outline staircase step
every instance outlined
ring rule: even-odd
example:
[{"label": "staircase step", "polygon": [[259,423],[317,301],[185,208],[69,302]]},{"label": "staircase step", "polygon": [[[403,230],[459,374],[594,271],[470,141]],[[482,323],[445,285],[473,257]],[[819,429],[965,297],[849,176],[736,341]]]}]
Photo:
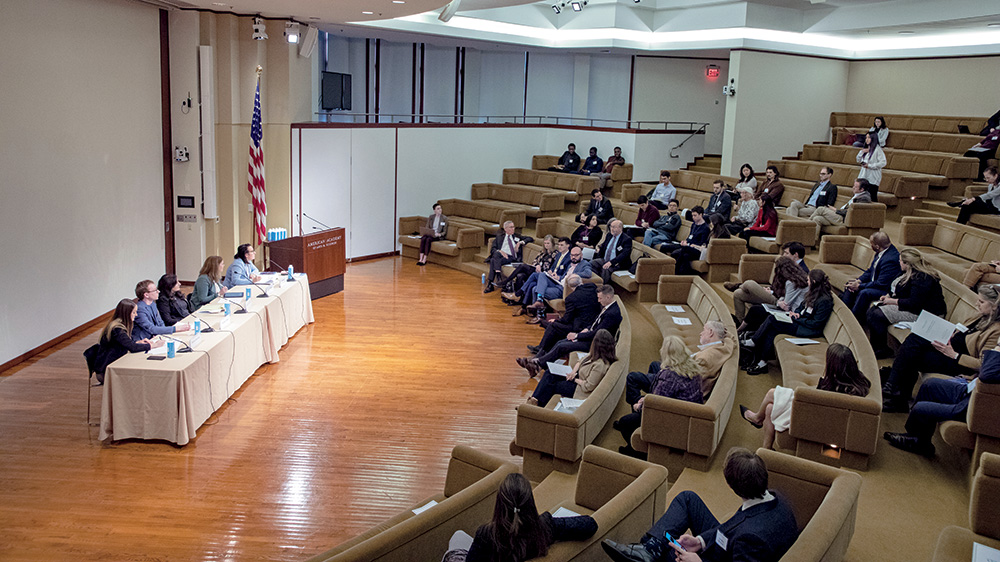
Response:
[{"label": "staircase step", "polygon": [[693,171],[699,172],[719,174],[721,169],[720,167],[716,167],[703,165],[692,165],[687,168],[688,170]]},{"label": "staircase step", "polygon": [[937,218],[942,218],[950,221],[954,221],[957,218],[957,214],[953,215],[946,214],[939,212],[931,210],[925,209],[916,209],[912,216],[920,217]]},{"label": "staircase step", "polygon": [[942,216],[953,219],[957,218],[959,213],[958,209],[950,207],[943,201],[934,201],[924,200],[920,209],[927,212],[932,213],[937,216]]}]

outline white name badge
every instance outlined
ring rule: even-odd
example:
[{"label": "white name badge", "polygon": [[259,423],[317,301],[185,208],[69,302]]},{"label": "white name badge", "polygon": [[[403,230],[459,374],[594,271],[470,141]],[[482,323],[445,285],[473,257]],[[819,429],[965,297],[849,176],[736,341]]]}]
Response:
[{"label": "white name badge", "polygon": [[220,321],[219,328],[221,330],[228,330],[231,324],[231,316],[227,315]]},{"label": "white name badge", "polygon": [[718,546],[725,551],[727,548],[728,543],[728,539],[721,531],[717,530],[715,541]]}]

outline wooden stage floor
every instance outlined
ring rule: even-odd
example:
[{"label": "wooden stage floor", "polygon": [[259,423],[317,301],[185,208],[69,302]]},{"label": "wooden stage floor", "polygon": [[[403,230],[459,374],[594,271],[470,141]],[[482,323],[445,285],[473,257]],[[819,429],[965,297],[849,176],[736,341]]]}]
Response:
[{"label": "wooden stage floor", "polygon": [[[280,363],[262,367],[198,433],[197,439],[183,448],[160,442],[100,443],[97,427],[86,425],[85,381],[88,376],[81,352],[99,337],[95,330],[0,376],[0,560],[301,560],[353,536],[442,489],[451,447],[461,442],[509,460],[508,444],[514,436],[515,405],[524,401],[535,385],[512,359],[540,336],[540,329],[513,318],[495,294],[483,297],[478,278],[434,265],[418,268],[413,261],[397,258],[358,263],[347,268],[345,292],[314,301],[316,322],[300,331],[280,353]],[[100,388],[92,391],[93,420],[100,418]]]}]

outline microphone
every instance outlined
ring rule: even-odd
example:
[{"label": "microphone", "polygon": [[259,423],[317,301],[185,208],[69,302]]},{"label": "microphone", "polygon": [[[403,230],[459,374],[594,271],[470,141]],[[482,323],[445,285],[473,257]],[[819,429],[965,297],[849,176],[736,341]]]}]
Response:
[{"label": "microphone", "polygon": [[242,314],[247,312],[247,309],[241,304],[237,301],[228,298],[223,296],[222,298],[226,301],[236,305],[240,307],[240,310],[235,312],[235,314]]},{"label": "microphone", "polygon": [[179,353],[185,352],[189,352],[193,351],[189,344],[180,339],[169,336],[170,335],[163,334],[163,337],[170,340],[181,343],[184,347],[176,351]]},{"label": "microphone", "polygon": [[[309,219],[323,227],[324,229],[328,229],[332,228],[303,212],[302,215],[303,216]],[[315,227],[313,227],[313,229],[318,229]]]},{"label": "microphone", "polygon": [[[287,280],[287,282],[293,283],[298,281],[293,277],[291,275]],[[291,270],[294,264],[290,264],[288,267],[284,268],[286,272],[287,271]],[[273,267],[273,263],[272,265],[268,267],[268,271],[269,270]],[[281,273],[280,269],[278,273]],[[279,266],[280,268],[280,264],[278,264]]]},{"label": "microphone", "polygon": [[262,294],[259,295],[255,298],[268,298],[269,296],[267,293],[267,289],[266,289],[260,285],[251,281],[251,285],[252,284],[256,287],[262,290]]},{"label": "microphone", "polygon": [[210,325],[207,320],[193,313],[192,314],[196,319],[201,320],[204,325],[201,329],[201,333],[209,333],[215,331]]}]

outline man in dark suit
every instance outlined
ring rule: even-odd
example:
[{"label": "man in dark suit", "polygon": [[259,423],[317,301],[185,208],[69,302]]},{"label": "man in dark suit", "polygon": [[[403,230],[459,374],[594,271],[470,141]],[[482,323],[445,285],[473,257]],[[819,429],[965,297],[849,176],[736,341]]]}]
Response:
[{"label": "man in dark suit", "polygon": [[[798,538],[799,532],[792,509],[786,501],[767,490],[768,474],[764,460],[745,448],[733,447],[725,459],[724,472],[727,484],[743,501],[741,508],[727,521],[720,523],[694,491],[681,492],[671,503],[666,512],[642,538],[640,543],[625,545],[606,539],[602,543],[602,547],[612,560],[619,562],[649,562],[663,560],[728,562],[733,561],[774,561],[782,557]],[[666,538],[667,533],[680,544],[676,547]],[[685,534],[689,528],[693,534]]]},{"label": "man in dark suit", "polygon": [[796,217],[809,218],[817,208],[822,207],[834,206],[838,195],[838,188],[831,180],[833,173],[832,168],[825,166],[820,170],[819,177],[819,181],[813,186],[809,196],[802,202],[795,200],[790,203],[786,212],[790,217]]},{"label": "man in dark suit", "polygon": [[870,267],[858,278],[847,282],[841,297],[844,303],[851,308],[855,316],[865,325],[865,317],[870,304],[881,296],[887,294],[893,280],[901,274],[901,268],[899,262],[899,252],[891,243],[889,236],[883,232],[879,231],[872,234],[870,238],[870,244],[876,254]]},{"label": "man in dark suit", "polygon": [[577,222],[585,223],[588,217],[592,215],[596,215],[598,219],[598,224],[606,224],[609,220],[613,219],[613,208],[611,202],[603,196],[602,192],[598,189],[592,190],[592,198],[584,212],[576,216]]},{"label": "man in dark suit", "polygon": [[708,204],[705,208],[705,213],[707,217],[713,214],[718,214],[722,216],[727,223],[729,221],[732,207],[731,197],[725,188],[725,182],[718,178],[713,185],[713,193]]},{"label": "man in dark suit", "polygon": [[495,288],[494,279],[502,277],[501,270],[503,265],[521,260],[522,251],[525,241],[515,234],[515,227],[513,221],[505,221],[502,230],[498,232],[491,245],[490,256],[487,260],[489,269],[486,286],[483,293],[491,293]]},{"label": "man in dark suit", "polygon": [[527,370],[532,377],[545,368],[546,363],[565,357],[574,351],[589,351],[592,339],[598,330],[605,329],[616,335],[622,319],[622,315],[619,306],[615,301],[615,294],[612,285],[603,285],[598,289],[597,299],[602,308],[590,326],[578,332],[569,332],[565,338],[559,341],[547,352],[534,358],[517,358],[518,365]]},{"label": "man in dark suit", "polygon": [[563,339],[569,332],[579,332],[589,327],[593,322],[601,309],[597,296],[597,285],[583,282],[579,275],[574,274],[566,277],[566,285],[573,290],[564,300],[565,311],[559,319],[548,324],[538,346],[527,346],[533,355],[548,352],[555,343]]},{"label": "man in dark suit", "polygon": [[609,230],[592,263],[592,270],[600,276],[605,284],[609,282],[612,274],[616,271],[623,270],[628,270],[631,266],[632,239],[623,232],[623,222],[616,219],[609,224]]},{"label": "man in dark suit", "polygon": [[784,243],[781,247],[781,256],[788,257],[794,261],[807,275],[810,270],[804,261],[805,252],[806,252],[804,245],[800,242],[794,241]]}]

